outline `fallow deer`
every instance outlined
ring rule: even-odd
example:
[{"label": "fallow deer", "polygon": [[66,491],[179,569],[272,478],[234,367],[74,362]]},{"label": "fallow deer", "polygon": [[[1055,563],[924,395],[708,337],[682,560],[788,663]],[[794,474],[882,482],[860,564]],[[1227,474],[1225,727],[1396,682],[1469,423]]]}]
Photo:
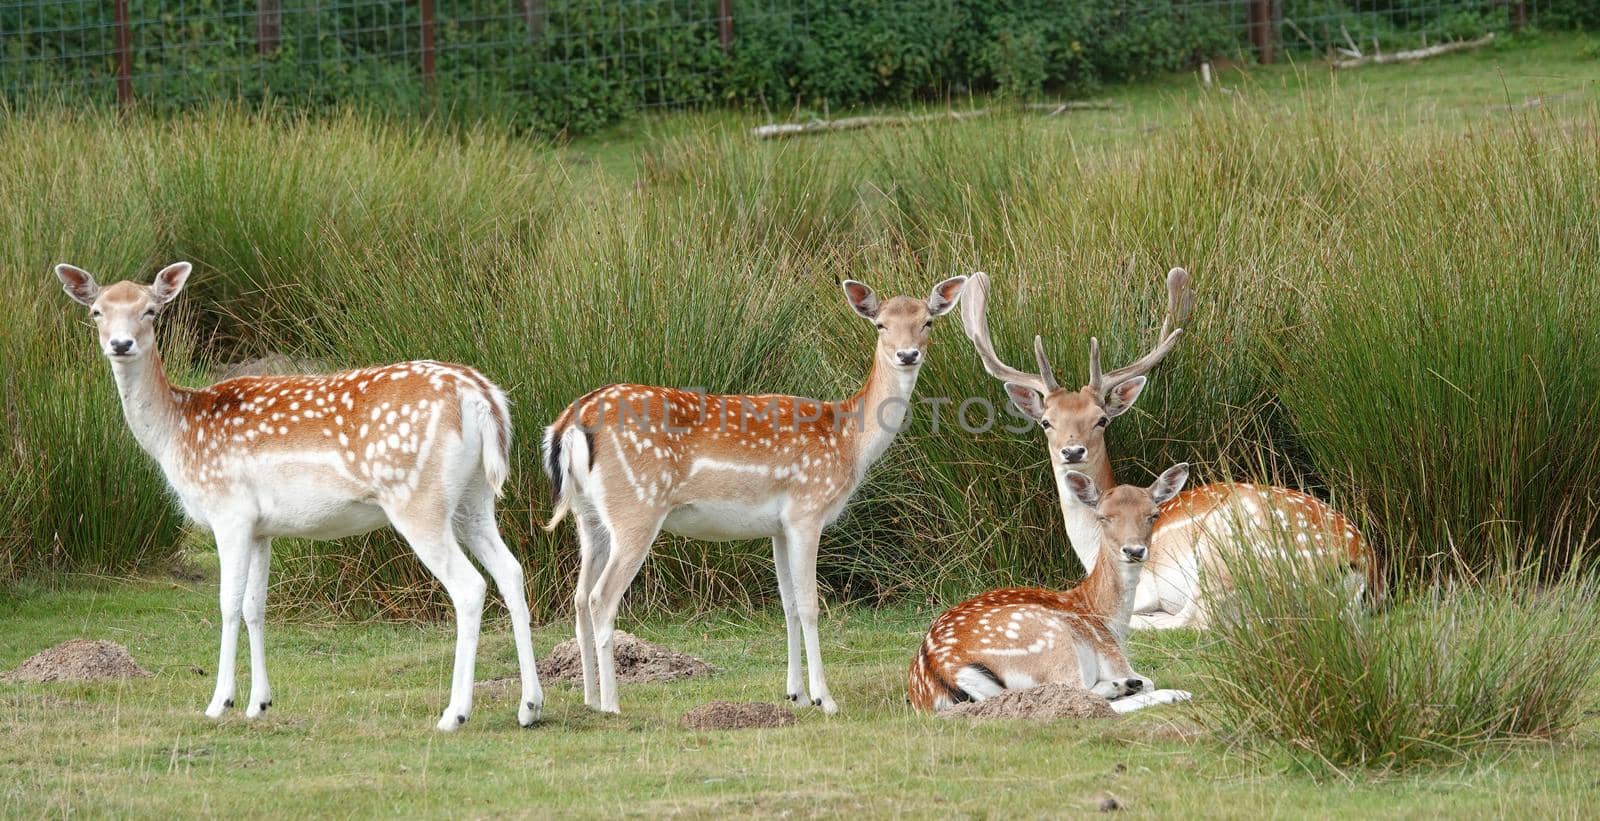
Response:
[{"label": "fallow deer", "polygon": [[[1189,489],[1163,506],[1134,601],[1134,628],[1204,627],[1211,613],[1202,590],[1202,577],[1218,591],[1229,586],[1228,554],[1241,548],[1249,550],[1256,559],[1297,561],[1311,567],[1326,567],[1342,574],[1354,606],[1376,583],[1376,562],[1371,546],[1345,516],[1314,496],[1288,488],[1242,483],[1219,483]],[[1105,438],[1109,423],[1132,407],[1147,383],[1146,374],[1170,352],[1184,332],[1177,327],[1193,306],[1187,271],[1174,267],[1167,276],[1168,307],[1156,347],[1127,366],[1102,373],[1098,340],[1089,343],[1089,381],[1076,392],[1058,384],[1040,337],[1034,338],[1038,373],[1029,373],[1007,366],[994,352],[985,315],[989,281],[983,272],[972,276],[962,308],[963,325],[989,374],[1002,381],[1013,404],[1045,430],[1049,460],[1056,475],[1061,509],[1070,541],[1085,569],[1093,570],[1100,525],[1092,507],[1083,505],[1063,482],[1067,469],[1088,472],[1102,487],[1115,484]]]},{"label": "fallow deer", "polygon": [[797,702],[801,693],[801,653],[804,649],[809,702],[831,714],[838,710],[825,682],[819,644],[816,565],[820,532],[838,517],[866,472],[892,442],[906,415],[935,319],[953,309],[967,279],[958,276],[937,284],[927,300],[901,296],[881,302],[870,287],[852,280],[842,283],[850,307],[876,327],[877,341],[866,383],[852,398],[832,402],[777,395],[714,395],[627,383],[601,388],[574,401],[545,432],[546,465],[557,506],[548,528],[553,529],[570,509],[576,517],[581,564],[574,600],[587,706],[608,712],[619,711],[613,660],[614,625],[622,596],[637,573],[659,531],[710,541],[770,538],[788,635],[787,698]]},{"label": "fallow deer", "polygon": [[1048,684],[1076,684],[1108,699],[1118,713],[1190,698],[1181,690],[1156,690],[1151,680],[1132,671],[1124,648],[1140,570],[1150,551],[1152,530],[1159,506],[1174,498],[1187,480],[1187,464],[1177,464],[1160,475],[1151,487],[1118,486],[1101,493],[1091,476],[1071,469],[1065,472],[1063,485],[1098,518],[1097,560],[1080,585],[1065,591],[1031,588],[1009,588],[988,591],[947,610],[933,622],[910,668],[907,697],[915,709],[934,712],[964,701],[981,701],[1003,692]]},{"label": "fallow deer", "polygon": [[494,507],[508,474],[511,427],[505,394],[471,367],[419,360],[322,376],[239,377],[194,390],[170,384],[155,343],[155,319],[180,293],[192,268],[183,261],[162,269],[149,286],[124,281],[102,288],[88,272],[64,263],[55,270],[69,297],[88,307],[116,382],[126,420],[138,444],[156,460],[188,518],[213,530],[219,558],[222,633],[215,691],[205,715],[217,719],[234,704],[237,639],[241,618],[248,632],[251,678],[247,717],[256,718],[273,703],[265,663],[264,621],[272,538],[332,539],[364,533],[391,523],[444,586],[456,610],[457,636],[450,701],[437,726],[451,731],[467,720],[472,705],[474,662],[486,585],[458,544],[460,539],[493,577],[509,610],[521,674],[520,724],[537,722],[544,701],[536,671],[522,569],[498,533]]}]

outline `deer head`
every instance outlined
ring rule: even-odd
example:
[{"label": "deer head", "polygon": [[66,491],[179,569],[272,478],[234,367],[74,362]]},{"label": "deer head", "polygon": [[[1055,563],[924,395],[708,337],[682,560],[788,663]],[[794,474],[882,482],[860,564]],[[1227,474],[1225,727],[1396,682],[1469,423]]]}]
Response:
[{"label": "deer head", "polygon": [[192,268],[189,262],[177,262],[162,269],[148,287],[125,280],[102,288],[88,272],[66,263],[57,265],[55,271],[69,297],[90,309],[90,316],[96,325],[102,351],[113,363],[135,361],[154,348],[154,323],[163,308],[178,296]]},{"label": "deer head", "polygon": [[1089,349],[1089,382],[1074,391],[1059,385],[1040,336],[1035,336],[1036,373],[1018,370],[1003,363],[994,352],[985,315],[989,283],[987,275],[980,272],[971,276],[962,315],[965,331],[976,347],[987,373],[1005,383],[1005,389],[1014,406],[1045,429],[1051,459],[1057,470],[1089,464],[1105,458],[1104,435],[1111,421],[1131,408],[1147,383],[1146,374],[1170,352],[1184,332],[1174,326],[1185,318],[1192,306],[1189,275],[1183,268],[1174,268],[1167,274],[1168,308],[1157,345],[1136,362],[1102,373],[1098,340],[1091,339]]},{"label": "deer head", "polygon": [[1148,489],[1130,485],[1121,485],[1102,492],[1091,476],[1073,469],[1065,473],[1066,486],[1081,504],[1096,511],[1100,527],[1100,551],[1113,560],[1133,567],[1132,576],[1137,577],[1138,566],[1148,558],[1151,536],[1160,506],[1177,495],[1187,482],[1189,469],[1187,463],[1179,463],[1164,471]]},{"label": "deer head", "polygon": [[948,313],[956,304],[967,282],[967,277],[956,276],[939,283],[925,302],[910,297],[898,296],[881,303],[871,287],[853,280],[846,280],[842,284],[847,300],[856,313],[873,323],[878,331],[876,354],[883,362],[900,371],[915,372],[924,361],[933,319]]}]

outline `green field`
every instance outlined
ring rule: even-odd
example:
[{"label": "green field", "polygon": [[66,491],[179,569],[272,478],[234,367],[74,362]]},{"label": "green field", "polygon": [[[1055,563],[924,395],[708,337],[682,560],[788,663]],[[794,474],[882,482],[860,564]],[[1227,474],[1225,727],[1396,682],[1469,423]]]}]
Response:
[{"label": "green field", "polygon": [[[1287,759],[1245,755],[1196,730],[1188,708],[1153,709],[1107,724],[967,724],[916,715],[904,705],[904,670],[933,610],[840,608],[823,614],[823,647],[840,715],[805,710],[797,727],[717,733],[690,732],[677,725],[680,714],[712,698],[782,701],[783,625],[776,613],[721,610],[622,624],[644,637],[699,655],[723,670],[714,678],[622,687],[622,716],[590,714],[574,685],[547,685],[546,721],[531,731],[516,727],[514,693],[480,691],[473,718],[461,732],[444,736],[431,729],[446,695],[454,636],[449,625],[354,624],[325,620],[268,623],[269,669],[274,677],[275,706],[256,723],[234,716],[215,724],[201,715],[212,686],[215,646],[214,583],[157,579],[28,596],[0,604],[0,665],[8,666],[42,647],[83,634],[124,642],[155,677],[101,685],[0,685],[0,811],[9,816],[70,815],[512,815],[921,814],[1054,816],[1093,811],[1101,792],[1110,792],[1140,815],[1247,817],[1582,816],[1599,797],[1600,728],[1590,724],[1570,742],[1507,744],[1475,762],[1381,780],[1360,773],[1311,779]],[[1206,685],[1190,661],[1205,639],[1187,634],[1134,638],[1134,662],[1160,685],[1188,687],[1203,694],[1192,709],[1204,712]],[[478,680],[515,676],[514,651],[504,621],[487,619]],[[539,652],[570,636],[570,623],[556,622],[536,631]]]},{"label": "green field", "polygon": [[[1478,53],[1336,74],[1316,66],[1221,71],[1220,88],[1200,89],[1188,74],[1102,93],[1121,107],[1048,118],[998,109],[981,118],[765,143],[747,139],[748,113],[668,114],[565,146],[415,124],[216,110],[169,120],[36,112],[0,119],[0,281],[18,295],[1,335],[0,411],[14,432],[0,471],[0,670],[72,636],[122,641],[156,677],[109,685],[0,685],[0,813],[39,814],[844,814],[1056,815],[1090,810],[1106,790],[1140,813],[1299,816],[1578,815],[1597,797],[1600,603],[1591,584],[1600,513],[1600,40],[1575,36],[1514,38]],[[840,397],[862,379],[870,331],[842,303],[839,278],[918,295],[952,273],[989,271],[995,344],[1016,365],[1042,332],[1065,380],[1083,377],[1086,339],[1097,334],[1116,364],[1146,347],[1160,320],[1160,275],[1173,264],[1193,270],[1199,302],[1185,339],[1109,437],[1119,476],[1131,482],[1181,458],[1206,482],[1243,475],[1307,487],[1359,521],[1396,577],[1390,608],[1335,638],[1329,602],[1267,587],[1254,623],[1236,630],[1133,638],[1135,665],[1161,685],[1197,692],[1193,706],[1150,710],[1109,725],[967,725],[914,716],[902,701],[909,654],[939,607],[1002,583],[1066,585],[1077,577],[1038,433],[966,435],[917,423],[901,435],[822,543],[823,651],[840,716],[803,713],[799,727],[722,735],[683,731],[677,716],[710,698],[780,700],[783,653],[768,546],[662,540],[629,596],[619,625],[722,667],[713,679],[623,688],[621,718],[588,714],[574,688],[551,685],[544,724],[522,732],[507,694],[485,692],[462,734],[431,731],[447,687],[453,634],[439,589],[398,541],[382,534],[335,544],[276,543],[267,634],[276,705],[261,722],[203,720],[218,632],[210,535],[186,529],[126,428],[90,330],[48,271],[67,260],[110,280],[144,278],[175,258],[197,263],[187,291],[163,324],[163,349],[176,380],[197,385],[242,359],[278,353],[324,369],[426,357],[473,363],[510,391],[518,439],[500,525],[527,569],[540,654],[570,634],[573,534],[538,529],[549,511],[536,434],[573,397],[615,380]],[[1001,399],[952,320],[936,327],[918,395]],[[514,673],[505,623],[488,618],[478,679]]]}]

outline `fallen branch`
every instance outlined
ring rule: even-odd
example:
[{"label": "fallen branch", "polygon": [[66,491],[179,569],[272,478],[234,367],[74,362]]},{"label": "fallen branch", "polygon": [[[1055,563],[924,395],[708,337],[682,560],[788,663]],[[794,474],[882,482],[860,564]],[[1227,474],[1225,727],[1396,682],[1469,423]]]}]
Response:
[{"label": "fallen branch", "polygon": [[1332,67],[1336,69],[1344,69],[1370,65],[1415,61],[1453,52],[1481,47],[1494,41],[1495,34],[1491,32],[1476,40],[1451,42],[1420,49],[1382,54],[1377,54],[1333,61]]},{"label": "fallen branch", "polygon": [[[759,126],[751,129],[751,135],[761,140],[885,126],[899,126],[946,120],[959,121],[988,115],[993,109],[983,108],[970,110],[914,115],[859,116],[828,120],[817,119],[802,123],[778,123]],[[1057,103],[1036,103],[1024,105],[1024,110],[1041,112],[1048,117],[1075,110],[1113,110],[1121,107],[1118,103],[1103,101],[1068,101]]]}]

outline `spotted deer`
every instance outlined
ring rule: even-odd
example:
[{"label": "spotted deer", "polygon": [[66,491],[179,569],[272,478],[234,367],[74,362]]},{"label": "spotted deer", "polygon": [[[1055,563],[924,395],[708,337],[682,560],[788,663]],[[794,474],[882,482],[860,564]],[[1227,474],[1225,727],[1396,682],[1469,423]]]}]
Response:
[{"label": "spotted deer", "polygon": [[251,681],[246,717],[256,718],[273,704],[265,663],[264,621],[272,538],[335,539],[392,525],[444,586],[456,610],[457,639],[450,699],[437,728],[451,731],[467,720],[472,702],[474,663],[486,585],[458,544],[459,539],[491,574],[510,612],[521,675],[520,724],[537,722],[544,701],[535,666],[522,569],[497,532],[494,505],[508,475],[511,426],[504,393],[471,367],[428,361],[413,361],[322,376],[240,377],[193,390],[170,384],[155,343],[155,319],[181,292],[192,267],[183,261],[162,269],[149,286],[124,281],[102,288],[87,271],[62,263],[55,270],[69,297],[88,308],[119,392],[126,421],[139,445],[156,460],[187,516],[214,532],[220,567],[221,641],[216,686],[205,715],[219,719],[234,703],[238,630],[241,618],[248,632]]},{"label": "spotted deer", "polygon": [[1122,485],[1101,493],[1092,476],[1073,470],[1065,471],[1064,487],[1098,518],[1097,560],[1083,582],[1066,591],[1032,588],[1008,588],[988,591],[947,610],[933,622],[910,668],[907,699],[919,711],[940,711],[960,702],[984,700],[1004,692],[1048,684],[1076,684],[1112,701],[1113,710],[1127,712],[1154,704],[1186,700],[1190,694],[1179,690],[1156,690],[1151,680],[1132,671],[1124,647],[1141,568],[1149,553],[1158,507],[1175,497],[1188,478],[1188,465],[1179,463],[1161,474],[1149,488]]},{"label": "spotted deer", "polygon": [[[1328,568],[1341,575],[1354,607],[1375,584],[1376,562],[1371,546],[1345,516],[1315,497],[1293,489],[1247,483],[1217,483],[1190,489],[1163,505],[1135,596],[1133,626],[1138,629],[1204,627],[1212,614],[1201,585],[1203,575],[1213,590],[1225,590],[1230,585],[1228,555],[1241,548],[1249,551],[1255,559],[1297,561],[1310,568]],[[990,280],[983,272],[972,275],[962,307],[962,322],[988,373],[1002,382],[1013,405],[1044,428],[1048,455],[1056,478],[1061,510],[1073,549],[1086,569],[1094,569],[1100,524],[1092,506],[1085,505],[1066,487],[1066,470],[1086,471],[1103,487],[1116,484],[1104,436],[1111,421],[1131,409],[1147,383],[1146,374],[1165,358],[1184,333],[1177,326],[1193,307],[1189,274],[1175,267],[1167,275],[1168,307],[1156,346],[1128,366],[1102,372],[1098,339],[1089,340],[1089,381],[1075,392],[1058,384],[1040,337],[1034,337],[1037,374],[1008,367],[994,352],[985,313]]]},{"label": "spotted deer", "polygon": [[837,519],[870,466],[885,452],[903,423],[935,320],[953,308],[967,279],[958,276],[937,284],[927,300],[901,296],[882,301],[864,283],[845,281],[842,288],[852,309],[876,327],[877,341],[865,385],[849,399],[828,402],[778,395],[717,395],[624,383],[601,388],[574,401],[545,432],[546,465],[557,506],[548,527],[553,529],[570,509],[576,520],[581,562],[574,600],[586,705],[605,712],[619,712],[613,657],[614,626],[620,602],[660,531],[708,541],[770,538],[787,631],[787,697],[798,703],[802,691],[801,654],[804,650],[809,702],[830,714],[838,710],[825,681],[819,644],[816,565],[820,532]]}]

